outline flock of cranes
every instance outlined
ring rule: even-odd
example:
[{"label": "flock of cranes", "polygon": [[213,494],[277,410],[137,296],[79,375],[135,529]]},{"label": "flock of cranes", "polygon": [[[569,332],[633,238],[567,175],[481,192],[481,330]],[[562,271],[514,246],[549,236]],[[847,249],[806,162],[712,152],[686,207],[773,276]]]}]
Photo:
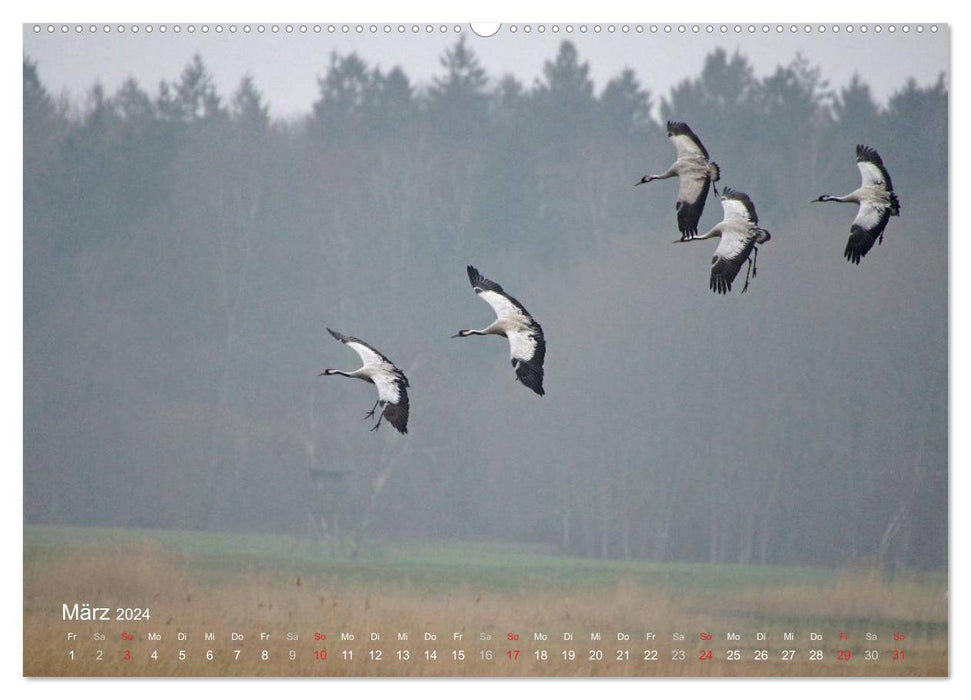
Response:
[{"label": "flock of cranes", "polygon": [[[748,194],[725,187],[720,195],[715,184],[721,177],[720,167],[711,160],[702,142],[686,123],[668,121],[666,134],[676,149],[676,161],[664,173],[645,175],[634,186],[677,176],[680,180],[676,208],[680,237],[674,243],[720,238],[711,263],[710,290],[727,295],[743,264],[748,264],[743,294],[757,273],[758,247],[771,239],[770,232],[760,226],[755,206]],[[508,339],[511,362],[518,381],[540,396],[544,395],[543,381],[546,346],[542,328],[521,303],[504,291],[500,285],[482,275],[470,264],[467,271],[472,288],[495,311],[496,319],[483,329],[462,329],[452,337],[497,335]],[[882,243],[883,232],[891,216],[899,215],[900,205],[889,174],[879,154],[867,145],[857,145],[857,164],[863,182],[860,187],[843,196],[822,195],[811,202],[847,202],[859,205],[844,253],[847,260],[857,265],[876,243]],[[379,407],[381,411],[372,430],[377,430],[383,418],[402,434],[406,434],[409,410],[408,379],[388,358],[362,340],[327,329],[332,336],[355,351],[363,363],[359,369],[349,372],[326,368],[319,376],[341,375],[374,383],[379,398],[364,418],[372,418]],[[723,220],[707,232],[699,235],[698,226],[710,188],[720,197],[724,213]]]},{"label": "flock of cranes", "polygon": [[[545,339],[541,326],[517,300],[505,292],[500,285],[481,275],[478,270],[470,265],[467,269],[469,279],[475,293],[491,306],[496,315],[496,320],[484,329],[463,329],[451,337],[467,337],[473,335],[496,335],[507,338],[510,348],[511,362],[516,374],[516,380],[539,395],[545,394],[543,387],[545,348]],[[373,430],[377,430],[383,417],[402,434],[407,433],[408,403],[407,389],[409,384],[403,372],[386,357],[367,343],[356,338],[345,336],[328,328],[332,336],[357,352],[363,363],[362,367],[350,372],[326,368],[319,376],[339,375],[360,379],[374,384],[378,392],[378,400],[364,418],[371,418],[379,406],[383,409]]]},{"label": "flock of cranes", "polygon": [[[667,136],[676,149],[676,161],[662,174],[645,175],[634,186],[677,176],[680,182],[676,204],[678,224],[682,237],[674,242],[692,241],[718,237],[720,242],[712,258],[710,288],[716,293],[727,294],[742,265],[747,262],[749,266],[742,292],[748,289],[749,275],[756,277],[758,246],[770,240],[772,234],[758,226],[758,218],[754,204],[747,194],[726,187],[720,196],[725,218],[704,235],[698,235],[697,227],[707,199],[709,189],[714,188],[721,175],[719,166],[710,159],[707,149],[686,123],[668,121]],[[890,216],[898,216],[900,207],[890,176],[879,154],[868,146],[858,145],[856,149],[858,167],[863,182],[859,188],[843,196],[822,195],[811,202],[852,202],[859,206],[844,253],[847,260],[857,265],[877,241],[882,243],[882,236]]]}]

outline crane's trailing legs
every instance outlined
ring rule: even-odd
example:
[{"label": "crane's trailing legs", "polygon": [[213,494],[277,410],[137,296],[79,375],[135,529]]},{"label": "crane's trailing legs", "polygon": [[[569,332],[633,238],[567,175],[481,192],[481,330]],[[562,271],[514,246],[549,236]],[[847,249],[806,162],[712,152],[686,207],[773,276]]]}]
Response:
[{"label": "crane's trailing legs", "polygon": [[370,429],[370,431],[377,431],[380,426],[382,420],[384,416],[383,410],[379,415],[378,420],[375,426]]},{"label": "crane's trailing legs", "polygon": [[[747,272],[745,282],[741,291],[741,293],[745,293],[747,290],[749,285],[750,273],[752,272],[753,264],[752,259],[750,256],[747,261],[748,261]],[[754,273],[750,276],[754,277]]]},{"label": "crane's trailing legs", "polygon": [[754,279],[757,275],[757,264],[758,246],[753,246],[752,254],[748,259],[748,265],[745,283],[743,284],[742,294],[746,291],[749,285],[749,273],[751,273],[751,278]]},{"label": "crane's trailing legs", "polygon": [[380,399],[378,399],[375,403],[371,410],[365,414],[364,419],[373,418],[374,415],[379,403],[380,403]]}]

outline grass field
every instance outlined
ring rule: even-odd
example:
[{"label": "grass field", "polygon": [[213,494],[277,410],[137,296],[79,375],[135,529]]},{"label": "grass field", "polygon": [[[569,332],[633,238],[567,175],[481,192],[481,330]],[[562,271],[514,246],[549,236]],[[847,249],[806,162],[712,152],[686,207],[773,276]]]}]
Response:
[{"label": "grass field", "polygon": [[[556,557],[536,548],[494,543],[374,543],[357,559],[326,554],[291,536],[29,526],[24,531],[24,674],[30,676],[737,676],[939,676],[948,674],[947,576],[943,573],[905,573],[889,578],[874,570],[619,562]],[[107,607],[110,620],[62,619],[77,604],[79,610]],[[118,620],[128,609],[150,609],[148,620]]]}]

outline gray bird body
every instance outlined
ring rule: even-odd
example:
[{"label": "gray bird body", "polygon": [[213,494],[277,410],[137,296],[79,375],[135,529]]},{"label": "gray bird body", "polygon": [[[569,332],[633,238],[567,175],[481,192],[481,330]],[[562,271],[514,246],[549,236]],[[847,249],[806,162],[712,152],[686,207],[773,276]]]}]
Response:
[{"label": "gray bird body", "polygon": [[655,180],[666,179],[677,176],[680,180],[676,204],[679,230],[683,239],[696,235],[699,221],[702,214],[710,187],[720,179],[720,170],[718,165],[710,160],[708,153],[701,141],[686,123],[668,121],[668,137],[676,149],[676,160],[667,170],[659,174],[645,175],[636,185],[645,184]]},{"label": "gray bird body", "polygon": [[[712,259],[711,268],[710,287],[715,293],[726,294],[731,290],[731,285],[745,262],[749,263],[749,272],[753,278],[758,272],[752,259],[753,255],[757,259],[758,246],[772,239],[770,232],[758,226],[758,216],[751,198],[746,194],[726,187],[722,192],[721,201],[724,212],[724,219],[705,234],[675,241],[679,242],[703,240],[714,238],[720,239]],[[742,293],[748,289],[749,277],[748,273]]]},{"label": "gray bird body", "polygon": [[360,357],[363,363],[361,367],[350,372],[333,369],[325,369],[319,376],[339,375],[363,380],[374,385],[378,392],[378,399],[367,417],[371,417],[380,405],[382,410],[377,423],[371,430],[377,430],[383,419],[387,419],[390,424],[402,434],[407,433],[407,423],[409,412],[409,401],[407,390],[409,383],[403,372],[386,357],[371,346],[357,338],[347,336],[327,328],[328,332],[335,338],[355,351]]},{"label": "gray bird body", "polygon": [[478,296],[491,306],[498,317],[490,325],[482,329],[463,329],[452,337],[467,337],[473,335],[497,335],[507,339],[510,347],[510,359],[518,381],[539,395],[544,395],[543,380],[544,376],[545,340],[542,327],[517,300],[505,292],[500,285],[482,276],[477,269],[469,265],[467,271],[471,285]]},{"label": "gray bird body", "polygon": [[893,187],[892,181],[880,155],[873,149],[864,145],[857,145],[857,164],[862,180],[860,187],[843,196],[821,195],[812,202],[830,202],[853,203],[858,205],[857,215],[851,225],[851,232],[844,251],[845,258],[853,264],[859,264],[860,260],[868,253],[875,243],[882,244],[883,234],[890,217],[899,215],[900,204]]}]

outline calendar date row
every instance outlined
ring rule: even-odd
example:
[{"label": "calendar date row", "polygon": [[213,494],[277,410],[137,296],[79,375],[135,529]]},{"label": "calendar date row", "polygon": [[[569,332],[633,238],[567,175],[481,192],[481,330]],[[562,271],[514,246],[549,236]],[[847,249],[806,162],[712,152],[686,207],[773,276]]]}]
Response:
[{"label": "calendar date row", "polygon": [[[485,662],[501,661],[515,662],[528,658],[538,662],[559,661],[571,663],[580,661],[599,662],[610,659],[621,662],[638,661],[652,663],[666,659],[672,662],[686,662],[690,660],[705,662],[719,658],[728,662],[765,662],[772,661],[793,662],[801,657],[812,662],[832,661],[845,662],[861,658],[865,661],[888,660],[894,662],[906,661],[907,651],[902,649],[881,650],[868,648],[858,655],[847,649],[831,652],[821,649],[798,650],[794,649],[729,649],[716,652],[710,649],[689,650],[628,649],[536,649],[528,652],[520,649],[493,650],[481,649],[475,652],[458,649],[445,650],[433,649],[414,650],[410,649],[371,649],[363,650],[345,649],[330,651],[324,648],[316,648],[309,651],[256,649],[252,650],[235,649],[191,651],[183,648],[161,653],[157,647],[140,653],[151,660],[157,661],[167,658],[181,662],[196,658],[213,661],[223,657],[233,661],[252,661],[267,662],[278,657],[294,662],[300,660],[335,663],[360,661],[378,663],[385,661],[410,662],[418,659],[431,662],[448,659],[459,663],[475,657]],[[128,648],[107,656],[102,648],[89,655],[81,655],[72,649],[67,652],[71,661],[87,658],[97,661],[117,659],[128,661],[135,659],[135,653]]]}]

